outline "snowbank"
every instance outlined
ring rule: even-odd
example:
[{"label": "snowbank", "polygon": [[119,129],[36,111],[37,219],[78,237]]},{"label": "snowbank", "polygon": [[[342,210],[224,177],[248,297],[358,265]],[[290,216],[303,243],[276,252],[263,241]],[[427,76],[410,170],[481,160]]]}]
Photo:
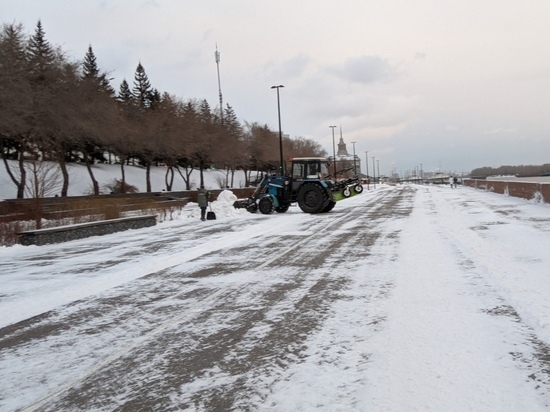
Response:
[{"label": "snowbank", "polygon": [[[210,203],[211,210],[215,212],[217,218],[236,216],[250,213],[243,209],[235,209],[232,204],[237,200],[237,196],[230,190],[223,190],[218,196],[216,200]],[[191,202],[185,206],[182,212],[182,216],[186,218],[200,219],[200,209],[197,204],[199,203]]]}]

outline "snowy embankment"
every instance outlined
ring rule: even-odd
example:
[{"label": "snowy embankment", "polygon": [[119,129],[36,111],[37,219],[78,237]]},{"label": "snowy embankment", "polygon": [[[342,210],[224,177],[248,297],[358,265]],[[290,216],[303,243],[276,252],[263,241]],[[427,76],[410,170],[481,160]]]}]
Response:
[{"label": "snowy embankment", "polygon": [[[200,222],[196,203],[186,206],[176,220],[163,222],[156,227],[48,246],[0,248],[1,323],[5,349],[0,357],[0,374],[6,384],[0,390],[0,411],[47,405],[43,410],[70,410],[78,405],[97,410],[127,409],[138,404],[154,409],[212,410],[223,405],[227,409],[283,411],[295,410],[352,411],[544,411],[550,408],[550,206],[469,188],[426,186],[379,187],[337,204],[331,214],[309,215],[292,206],[286,214],[257,215],[225,209],[232,199],[227,192],[214,204],[219,220]],[[31,331],[39,335],[25,342]],[[44,314],[26,323],[27,317]]]},{"label": "snowy embankment", "polygon": [[[68,195],[73,196],[86,195],[92,193],[92,186],[91,179],[85,165],[72,163],[68,165],[70,175]],[[121,165],[107,164],[96,164],[91,167],[103,193],[111,193],[105,186],[112,184],[115,179],[121,179]],[[145,168],[138,166],[128,166],[124,167],[127,184],[134,186],[141,192],[146,192]],[[205,187],[209,189],[218,189],[225,186],[226,178],[231,184],[231,175],[227,176],[226,171],[214,170],[203,170]],[[0,200],[15,198],[17,193],[15,184],[11,180],[6,171],[3,162],[0,166]],[[153,192],[160,192],[166,189],[165,179],[167,170],[165,167],[156,167],[152,166],[150,178]],[[172,191],[183,191],[186,187],[185,182],[178,172],[174,170],[174,179]],[[233,180],[233,187],[238,188],[245,187],[245,177],[243,171],[236,171]],[[199,171],[195,170],[190,174],[191,188],[196,189],[200,180]],[[13,172],[17,175],[17,162],[9,160],[8,162]],[[60,179],[57,186],[59,190],[53,190],[51,196],[60,191]]]}]

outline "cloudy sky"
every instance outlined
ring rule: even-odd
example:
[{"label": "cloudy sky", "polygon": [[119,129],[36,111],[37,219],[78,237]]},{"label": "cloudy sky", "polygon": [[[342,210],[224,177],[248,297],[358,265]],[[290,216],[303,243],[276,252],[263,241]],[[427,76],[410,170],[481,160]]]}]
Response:
[{"label": "cloudy sky", "polygon": [[349,152],[354,150],[364,161],[367,150],[371,167],[373,155],[379,163],[381,173],[405,173],[422,165],[423,170],[469,171],[475,167],[550,163],[550,2],[546,0],[331,0],[85,0],[0,0],[0,20],[4,23],[22,23],[30,35],[40,18],[49,42],[62,47],[72,59],[82,59],[89,45],[93,46],[101,70],[110,72],[116,90],[124,78],[131,84],[137,64],[141,61],[153,87],[185,99],[207,99],[214,109],[219,106],[217,69],[214,54],[217,46],[221,54],[220,71],[223,103],[232,105],[241,121],[258,122],[278,131],[276,85],[284,85],[280,92],[282,130],[286,134],[314,139],[332,155],[331,125],[336,125],[336,141],[341,130]]}]

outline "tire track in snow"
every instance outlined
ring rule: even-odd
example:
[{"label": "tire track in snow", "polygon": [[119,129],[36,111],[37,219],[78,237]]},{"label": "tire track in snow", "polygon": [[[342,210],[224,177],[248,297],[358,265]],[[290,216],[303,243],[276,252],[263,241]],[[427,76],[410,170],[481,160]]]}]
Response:
[{"label": "tire track in snow", "polygon": [[[166,320],[160,326],[141,338],[137,339],[131,344],[96,365],[78,378],[65,385],[61,389],[43,398],[38,407],[48,404],[48,410],[54,410],[60,406],[62,410],[69,406],[64,402],[56,402],[64,393],[71,392],[69,399],[74,399],[74,394],[84,381],[89,381],[92,376],[99,377],[104,370],[115,363],[120,364],[126,358],[130,357],[132,353],[143,349],[150,344],[153,338],[159,337],[176,323],[184,321],[190,323],[184,314]],[[340,226],[345,222],[356,218],[357,210],[342,211],[340,216],[335,213],[333,216],[325,215],[318,218],[329,217],[323,221],[314,221],[314,233],[303,238],[293,245],[282,248],[271,258],[259,265],[258,269],[264,269],[274,265],[276,267],[280,266],[279,260],[297,248],[320,236],[324,232]],[[298,288],[296,293],[291,294],[293,302],[299,302],[313,290],[318,287],[325,291],[336,290],[335,280],[328,282],[326,277],[307,282],[302,281],[303,290]],[[259,320],[249,313],[245,313],[241,321],[245,323],[240,334],[244,334],[256,324],[250,322]],[[387,207],[387,203],[379,198],[371,202],[377,204],[369,210],[383,216],[382,210]],[[288,291],[280,290],[279,295],[280,300],[290,296]],[[222,295],[224,300],[229,304],[232,291]],[[207,308],[201,308],[201,316],[206,315],[205,310],[211,310]],[[272,299],[274,290],[268,290],[268,294]],[[214,292],[213,296],[223,298]],[[267,306],[274,306],[274,301]],[[285,301],[279,300],[279,305]],[[232,294],[239,294],[235,290]],[[389,197],[386,193],[383,198]],[[310,299],[305,299],[304,304]],[[369,222],[373,225],[377,222]],[[225,344],[223,341],[217,344]],[[359,207],[368,207],[368,201],[366,206]]]},{"label": "tire track in snow", "polygon": [[[363,210],[356,208],[346,223],[354,223],[355,230],[346,239],[338,236],[333,239],[333,248],[330,253],[331,259],[326,260],[324,249],[317,251],[319,259],[316,265],[311,264],[317,258],[311,257],[303,262],[310,272],[307,276],[300,277],[301,287],[295,286],[293,291],[286,291],[287,298],[270,304],[270,310],[262,320],[256,322],[253,326],[258,332],[244,336],[239,345],[231,349],[220,363],[233,364],[237,358],[236,369],[228,367],[218,380],[210,381],[208,387],[196,389],[193,384],[185,389],[192,393],[191,398],[183,407],[194,407],[203,410],[219,410],[223,405],[238,410],[258,410],[264,403],[272,385],[283,378],[282,372],[291,366],[305,361],[307,343],[311,336],[316,333],[331,313],[333,304],[347,298],[342,294],[350,285],[350,271],[344,263],[350,255],[342,252],[356,241],[364,247],[362,254],[367,255],[376,242],[367,245],[361,243],[365,238],[365,227],[356,223],[358,218],[375,226],[377,221],[384,219],[395,211],[394,195],[383,201],[379,201],[372,215],[362,216]],[[238,369],[238,364],[250,364],[245,370]],[[368,326],[375,330],[379,327],[377,321]],[[374,284],[371,288],[386,288],[384,284]],[[227,376],[234,378],[230,383],[226,382]],[[334,271],[335,267],[345,271]],[[301,272],[293,272],[296,277]],[[382,295],[386,292],[372,293]]]},{"label": "tire track in snow", "polygon": [[109,356],[87,370],[76,378],[66,383],[52,392],[43,397],[32,404],[22,409],[23,412],[32,412],[44,406],[67,391],[74,388],[79,384],[105,367],[111,364],[117,360],[127,355],[133,350],[166,330],[175,323],[185,318],[188,318],[190,313],[201,311],[204,305],[230,293],[230,291],[218,290],[202,300],[196,305],[180,315],[169,319],[165,321],[159,326],[136,339],[129,345]]},{"label": "tire track in snow", "polygon": [[[124,348],[109,356],[85,372],[53,392],[45,396],[41,400],[30,406],[28,410],[34,410],[53,400],[78,385],[78,383],[86,379],[113,362],[125,356],[132,351],[148,340],[160,334],[164,331],[172,324],[182,320],[188,315],[182,314],[167,320],[158,327],[149,331],[144,335],[136,339]],[[332,219],[326,222],[322,221],[316,221],[314,226],[317,226],[313,234],[304,238],[293,245],[282,250],[261,264],[257,269],[263,269],[276,262],[292,250],[318,236],[319,232],[329,231],[332,227],[340,225],[342,221],[349,219],[351,212],[345,212],[340,216],[334,214],[337,219]],[[202,300],[203,304],[219,296],[221,291],[212,293],[206,300]],[[195,259],[199,256],[188,256],[187,260]],[[170,269],[169,265],[165,263],[163,270]]]}]

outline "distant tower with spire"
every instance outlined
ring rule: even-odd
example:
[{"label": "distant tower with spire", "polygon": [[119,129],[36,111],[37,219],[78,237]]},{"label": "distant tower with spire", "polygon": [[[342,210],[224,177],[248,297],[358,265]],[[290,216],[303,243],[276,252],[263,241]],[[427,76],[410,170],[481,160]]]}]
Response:
[{"label": "distant tower with spire", "polygon": [[337,156],[344,157],[350,156],[349,155],[347,151],[346,145],[343,139],[342,130],[341,125],[340,127],[340,139],[338,145],[338,149]]},{"label": "distant tower with spire", "polygon": [[339,168],[343,169],[355,166],[359,175],[361,168],[361,160],[359,156],[352,154],[348,153],[346,145],[343,138],[342,128],[340,125],[340,137],[338,145],[338,150],[336,155],[336,159],[338,163]]}]

